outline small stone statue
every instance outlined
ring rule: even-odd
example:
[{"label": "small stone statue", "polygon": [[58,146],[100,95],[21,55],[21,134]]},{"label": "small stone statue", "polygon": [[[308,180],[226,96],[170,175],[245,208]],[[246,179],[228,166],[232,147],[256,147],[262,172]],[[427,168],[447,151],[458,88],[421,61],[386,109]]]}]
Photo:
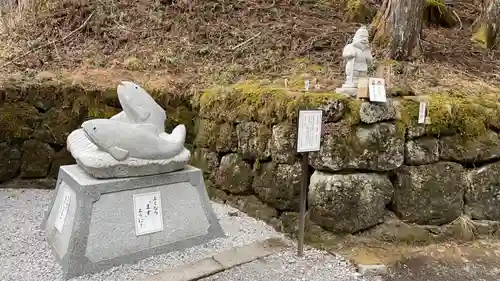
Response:
[{"label": "small stone statue", "polygon": [[170,134],[164,133],[165,112],[144,89],[134,83],[125,81],[120,83],[117,88],[118,97],[123,111],[108,119],[95,119],[84,122],[81,128],[74,131],[68,136],[67,147],[79,166],[89,174],[97,178],[117,178],[149,175],[169,172],[182,169],[189,162],[190,152],[184,146],[186,131],[184,124],[178,125]]},{"label": "small stone statue", "polygon": [[356,32],[351,43],[344,47],[342,56],[346,62],[345,72],[346,70],[346,82],[342,86],[335,91],[355,97],[358,84],[358,78],[363,77],[368,77],[368,66],[372,63],[373,59],[369,44],[369,35],[366,26],[361,26]]}]

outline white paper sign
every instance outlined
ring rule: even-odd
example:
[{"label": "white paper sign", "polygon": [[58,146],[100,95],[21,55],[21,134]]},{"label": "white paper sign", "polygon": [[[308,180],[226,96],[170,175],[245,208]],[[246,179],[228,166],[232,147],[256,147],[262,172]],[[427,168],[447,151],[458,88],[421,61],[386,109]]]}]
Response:
[{"label": "white paper sign", "polygon": [[133,196],[135,221],[136,236],[148,234],[156,232],[163,231],[163,223],[161,203],[161,197],[160,192],[150,192],[152,193],[136,194]]},{"label": "white paper sign", "polygon": [[66,188],[63,188],[63,199],[59,208],[57,216],[55,220],[54,226],[59,233],[62,233],[62,231],[67,214],[70,204],[71,199],[71,195],[70,191]]},{"label": "white paper sign", "polygon": [[297,152],[312,152],[320,150],[321,135],[322,123],[322,110],[300,110],[299,113],[298,123],[297,142]]},{"label": "white paper sign", "polygon": [[419,124],[425,124],[426,122],[426,110],[427,106],[426,102],[420,102],[419,109],[418,125]]},{"label": "white paper sign", "polygon": [[385,102],[387,101],[386,97],[385,84],[385,80],[381,78],[369,78],[369,95],[370,101],[377,102]]}]

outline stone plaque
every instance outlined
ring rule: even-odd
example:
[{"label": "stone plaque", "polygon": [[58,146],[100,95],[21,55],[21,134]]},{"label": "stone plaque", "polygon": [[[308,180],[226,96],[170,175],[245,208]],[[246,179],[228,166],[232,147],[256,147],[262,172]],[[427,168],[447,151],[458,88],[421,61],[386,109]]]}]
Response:
[{"label": "stone plaque", "polygon": [[55,221],[54,226],[59,233],[62,233],[62,231],[67,214],[71,200],[71,194],[67,188],[63,188],[63,198],[62,202],[58,211],[58,214]]},{"label": "stone plaque", "polygon": [[137,194],[133,195],[135,220],[135,228],[137,236],[163,231],[163,222],[161,204],[161,196],[160,192],[151,192],[153,193]]},{"label": "stone plaque", "polygon": [[[121,265],[134,263],[151,256],[187,248],[205,243],[219,237],[225,236],[213,210],[207,194],[201,170],[188,165],[182,170],[169,173],[147,176],[110,179],[96,179],[89,175],[78,165],[69,165],[60,167],[59,177],[56,189],[56,193],[47,211],[42,227],[56,259],[62,265],[64,280],[90,273],[97,272]],[[57,231],[55,225],[62,230]]]}]

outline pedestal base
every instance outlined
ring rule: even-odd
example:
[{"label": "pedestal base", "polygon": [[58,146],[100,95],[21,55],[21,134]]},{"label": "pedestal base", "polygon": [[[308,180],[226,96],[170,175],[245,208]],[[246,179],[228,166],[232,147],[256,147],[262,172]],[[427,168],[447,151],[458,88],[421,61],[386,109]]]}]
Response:
[{"label": "pedestal base", "polygon": [[140,177],[101,180],[93,178],[76,165],[60,167],[55,195],[47,212],[42,228],[57,260],[62,266],[65,280],[88,273],[93,273],[126,263],[134,263],[151,256],[182,249],[205,243],[213,239],[224,236],[223,231],[212,209],[205,187],[202,171],[189,165],[183,170],[170,173]]},{"label": "pedestal base", "polygon": [[355,87],[346,87],[342,86],[342,88],[337,88],[335,92],[338,93],[343,94],[350,97],[354,97],[356,96],[357,88]]}]

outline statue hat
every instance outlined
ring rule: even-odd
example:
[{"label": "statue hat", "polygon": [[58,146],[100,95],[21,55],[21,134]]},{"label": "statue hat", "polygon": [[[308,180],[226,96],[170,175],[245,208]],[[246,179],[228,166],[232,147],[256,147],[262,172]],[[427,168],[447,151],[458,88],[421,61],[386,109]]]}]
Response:
[{"label": "statue hat", "polygon": [[363,25],[357,30],[354,36],[353,41],[357,41],[364,38],[368,38],[369,36],[368,30],[367,30],[366,26]]}]

